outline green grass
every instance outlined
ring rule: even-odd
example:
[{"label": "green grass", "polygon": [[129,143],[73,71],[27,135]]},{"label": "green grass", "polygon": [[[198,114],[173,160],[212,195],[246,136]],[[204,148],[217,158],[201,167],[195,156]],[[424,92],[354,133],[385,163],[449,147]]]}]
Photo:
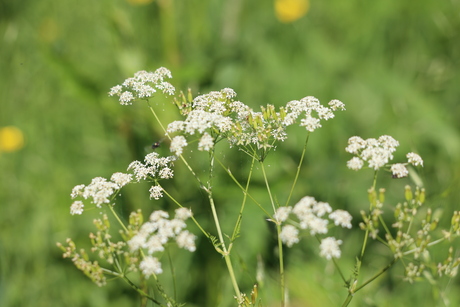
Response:
[{"label": "green grass", "polygon": [[[138,300],[133,292],[118,281],[100,290],[62,258],[54,243],[70,236],[84,243],[91,226],[84,218],[69,215],[70,191],[73,186],[126,169],[129,162],[143,157],[145,148],[162,135],[144,105],[124,107],[106,95],[109,89],[140,69],[153,70],[160,66],[170,67],[174,76],[173,83],[184,90],[188,87],[201,93],[226,87],[234,87],[240,100],[254,107],[268,103],[279,105],[311,94],[324,102],[336,98],[342,100],[348,108],[311,137],[298,197],[308,194],[329,201],[332,206],[345,207],[356,215],[366,202],[366,190],[371,184],[371,174],[355,173],[346,169],[345,162],[351,157],[343,151],[349,136],[359,135],[365,138],[388,134],[400,141],[399,156],[409,151],[419,152],[426,162],[420,174],[433,207],[443,209],[446,214],[458,208],[460,172],[460,86],[460,38],[459,3],[452,1],[421,1],[415,6],[407,2],[312,1],[309,14],[292,24],[282,24],[276,21],[271,1],[171,1],[172,6],[160,6],[155,2],[147,6],[134,7],[123,1],[83,1],[72,3],[44,0],[40,1],[0,1],[0,126],[13,125],[24,131],[26,144],[20,152],[0,154],[0,306],[134,306]],[[177,270],[188,271],[179,297],[190,302],[187,306],[229,306],[233,303],[231,291],[221,293],[221,288],[230,289],[227,281],[220,278],[225,269],[219,255],[211,253],[211,245],[203,239],[200,244],[204,254],[184,256]],[[289,285],[294,289],[293,298],[303,306],[338,306],[347,294],[336,275],[332,276],[335,283],[324,285],[322,272],[308,273],[326,264],[314,256],[314,249],[305,249],[307,264],[300,262],[304,255],[292,251]],[[388,300],[394,306],[435,304],[443,307],[438,293],[425,282],[409,285],[400,283],[401,269],[381,277],[377,283],[357,295],[351,306],[386,306]],[[252,287],[257,253],[271,254],[271,238],[264,220],[242,225],[250,234],[237,252],[243,260],[238,272],[248,289]],[[303,141],[301,135],[292,137],[271,159],[278,167],[271,170],[281,182],[293,173]],[[141,189],[126,192],[125,201],[128,206],[141,206],[147,213],[154,208]],[[460,304],[458,279],[440,287],[454,306]],[[353,256],[363,234],[358,231],[349,238],[347,254]],[[389,177],[380,183],[389,188],[411,180],[392,181]],[[190,202],[199,196],[188,190],[182,198]],[[229,158],[237,169],[241,160],[237,155]],[[222,199],[227,214],[232,214],[233,207]],[[206,219],[210,211],[205,206],[199,217]],[[267,282],[266,295],[277,285]]]}]

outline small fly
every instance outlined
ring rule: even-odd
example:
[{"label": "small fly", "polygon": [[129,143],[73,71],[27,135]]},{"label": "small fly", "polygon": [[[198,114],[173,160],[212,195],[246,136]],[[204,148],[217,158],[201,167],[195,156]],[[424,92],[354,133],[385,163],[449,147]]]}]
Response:
[{"label": "small fly", "polygon": [[160,147],[160,146],[164,139],[164,137],[158,141],[153,143],[151,146],[152,149],[155,150]]}]

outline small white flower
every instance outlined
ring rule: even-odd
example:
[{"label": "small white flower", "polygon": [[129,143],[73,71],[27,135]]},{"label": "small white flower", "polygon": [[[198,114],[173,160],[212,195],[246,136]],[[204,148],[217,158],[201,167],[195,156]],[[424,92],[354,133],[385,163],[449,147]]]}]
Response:
[{"label": "small white flower", "polygon": [[407,176],[409,172],[408,171],[405,165],[400,163],[396,163],[391,166],[391,170],[395,178],[403,178]]},{"label": "small white flower", "polygon": [[160,252],[164,251],[164,249],[163,244],[166,243],[165,240],[165,238],[159,235],[152,235],[144,244],[142,247],[147,248],[148,252],[150,255],[156,252]]},{"label": "small white flower", "polygon": [[83,190],[85,187],[85,185],[83,184],[79,185],[78,185],[73,188],[71,194],[71,198],[73,199],[79,196],[82,196],[83,192]]},{"label": "small white flower", "polygon": [[170,151],[175,153],[176,156],[180,156],[181,155],[183,151],[183,147],[187,146],[188,145],[186,140],[184,136],[180,135],[176,136],[171,140],[170,148]]},{"label": "small white flower", "polygon": [[301,119],[300,126],[301,126],[305,127],[308,131],[312,132],[316,129],[322,127],[320,123],[320,120],[309,115],[308,114],[305,118]]},{"label": "small white flower", "polygon": [[146,237],[144,233],[142,232],[143,233],[139,233],[133,236],[127,243],[129,247],[131,252],[133,252],[143,247],[145,243]]},{"label": "small white flower", "polygon": [[121,187],[122,187],[131,182],[132,180],[132,174],[127,174],[119,172],[115,173],[111,176],[111,181],[112,181]]},{"label": "small white flower", "polygon": [[299,233],[298,229],[291,225],[287,225],[283,227],[280,233],[280,237],[283,243],[290,247],[294,244],[299,242],[298,233]]},{"label": "small white flower", "polygon": [[311,235],[320,234],[326,234],[328,231],[328,220],[324,219],[322,219],[313,215],[311,215],[309,219],[301,221],[301,226],[304,222],[309,230],[310,228],[310,233]]},{"label": "small white flower", "polygon": [[165,219],[169,218],[169,214],[166,212],[162,210],[157,210],[153,212],[152,213],[149,218],[149,220],[153,222],[157,222],[163,219]]},{"label": "small white flower", "polygon": [[358,154],[359,152],[359,150],[363,149],[366,147],[366,143],[361,137],[357,136],[352,136],[354,137],[350,137],[348,141],[348,145],[345,150],[350,153],[353,154]]},{"label": "small white flower", "polygon": [[132,104],[131,101],[135,99],[135,98],[131,92],[127,91],[126,91],[122,93],[119,98],[120,104],[124,105],[128,105]]},{"label": "small white flower", "polygon": [[322,240],[321,239],[320,250],[320,255],[325,258],[329,260],[333,258],[340,258],[341,254],[340,247],[339,249],[339,245],[343,244],[341,240],[337,240],[333,237],[329,237]]},{"label": "small white flower", "polygon": [[351,223],[352,217],[347,211],[338,209],[339,210],[336,210],[329,215],[329,218],[333,220],[335,225],[340,225],[340,226],[345,228],[345,227],[350,229],[352,227]]},{"label": "small white flower", "polygon": [[349,169],[357,171],[363,167],[364,163],[361,159],[357,157],[354,157],[348,161],[347,162],[347,166]]},{"label": "small white flower", "polygon": [[391,152],[394,152],[399,145],[399,142],[392,137],[387,135],[381,135],[378,140],[380,144],[383,148],[387,149]]},{"label": "small white flower", "polygon": [[117,96],[121,95],[122,90],[122,86],[121,85],[117,85],[117,86],[112,87],[109,93],[109,96],[119,95]]},{"label": "small white flower", "polygon": [[76,201],[74,202],[73,202],[70,208],[70,214],[73,215],[78,214],[76,215],[81,215],[83,212],[84,205],[82,201]]},{"label": "small white flower", "polygon": [[214,145],[213,139],[206,131],[200,139],[198,146],[198,150],[203,151],[209,151]]},{"label": "small white flower", "polygon": [[151,200],[153,197],[156,201],[157,200],[162,197],[163,197],[163,188],[161,186],[157,185],[156,186],[152,186],[149,191],[150,192],[150,196]]},{"label": "small white flower", "polygon": [[186,249],[191,252],[194,252],[196,249],[195,242],[196,236],[186,230],[181,232],[180,232],[178,236],[176,237],[176,241],[179,247],[182,248]]},{"label": "small white flower", "polygon": [[158,174],[161,179],[169,179],[173,177],[173,170],[168,167],[164,167],[166,168],[161,169]]},{"label": "small white flower", "polygon": [[332,209],[328,203],[324,202],[316,202],[318,203],[314,204],[313,209],[312,207],[314,213],[319,217],[323,216],[324,214],[332,212]]},{"label": "small white flower", "polygon": [[283,206],[285,207],[279,207],[273,217],[275,221],[279,222],[283,222],[286,221],[289,215],[292,210],[292,207],[288,206]]},{"label": "small white flower", "polygon": [[190,209],[186,208],[179,208],[175,210],[175,218],[178,219],[184,220],[184,221],[192,216],[192,211]]},{"label": "small white flower", "polygon": [[143,261],[141,261],[139,268],[140,268],[143,274],[146,278],[148,278],[152,275],[156,274],[160,274],[163,272],[160,261],[155,257],[150,256],[146,256]]},{"label": "small white flower", "polygon": [[328,104],[334,112],[335,111],[339,109],[342,110],[345,110],[345,104],[342,102],[338,100],[334,99],[335,100],[331,100]]},{"label": "small white flower", "polygon": [[414,165],[414,166],[418,166],[419,165],[423,166],[423,161],[421,157],[418,154],[411,152],[406,155],[406,156],[408,159],[408,163],[410,163]]}]

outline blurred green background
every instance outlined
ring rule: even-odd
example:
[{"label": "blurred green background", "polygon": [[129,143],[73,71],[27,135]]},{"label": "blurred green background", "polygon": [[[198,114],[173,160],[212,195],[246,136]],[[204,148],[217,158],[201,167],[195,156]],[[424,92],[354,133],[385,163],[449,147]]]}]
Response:
[{"label": "blurred green background", "polygon": [[[139,300],[133,291],[120,281],[113,281],[105,288],[97,288],[61,254],[54,244],[71,237],[84,246],[92,228],[89,216],[69,216],[70,189],[97,176],[109,177],[112,173],[125,170],[130,161],[142,159],[148,146],[162,136],[145,105],[120,106],[114,98],[107,97],[108,90],[139,70],[154,70],[162,65],[172,69],[173,83],[178,89],[192,88],[196,94],[231,86],[238,94],[238,99],[253,107],[268,103],[280,106],[288,101],[312,95],[324,102],[339,98],[348,108],[312,135],[302,176],[293,202],[308,194],[329,203],[335,208],[345,208],[355,215],[356,230],[338,233],[345,242],[341,266],[349,274],[363,234],[358,230],[359,210],[367,208],[366,189],[371,186],[372,172],[352,172],[345,167],[350,155],[344,151],[348,137],[356,135],[366,138],[389,134],[402,143],[395,157],[403,160],[406,152],[415,151],[425,159],[425,166],[419,174],[427,190],[429,205],[445,211],[441,223],[448,224],[451,212],[458,209],[460,170],[460,2],[453,0],[429,1],[310,1],[305,13],[289,21],[276,14],[274,1],[211,0],[101,1],[1,0],[0,5],[0,127],[15,126],[24,134],[24,146],[21,150],[0,153],[0,306],[139,306]],[[316,241],[309,239],[287,253],[288,283],[293,306],[339,306],[347,295],[338,275],[326,261],[318,258]],[[178,277],[183,283],[178,290],[180,301],[188,302],[187,306],[235,306],[222,259],[212,250],[211,244],[201,237],[197,253],[178,252],[175,265]],[[403,267],[398,267],[357,294],[350,306],[445,306],[460,306],[459,281],[447,279],[439,283],[423,281],[410,285],[401,281]],[[248,294],[254,282],[258,254],[266,260],[266,287],[260,290],[267,306],[277,306],[269,301],[277,298],[275,262],[273,255],[274,241],[267,224],[251,203],[243,224],[243,234],[234,253],[239,278]],[[269,160],[277,194],[282,199],[299,157],[304,138],[299,129]],[[146,186],[137,185],[126,190],[120,203],[131,208],[142,207],[146,215],[158,207],[148,198]],[[366,258],[364,276],[369,276],[388,263],[391,255],[378,244],[372,244]],[[387,188],[389,201],[399,199],[409,179],[396,180],[383,176],[378,185]],[[196,207],[203,197],[187,180],[179,178],[181,200]],[[224,197],[218,198],[227,233],[233,222],[236,205]],[[239,154],[227,154],[227,161],[239,176],[243,157]],[[204,200],[202,208],[195,211],[197,218],[205,222],[209,217],[209,210]],[[257,176],[253,194],[267,197],[258,187]],[[230,184],[222,191],[238,191]],[[174,113],[168,113],[165,118],[174,118]]]}]

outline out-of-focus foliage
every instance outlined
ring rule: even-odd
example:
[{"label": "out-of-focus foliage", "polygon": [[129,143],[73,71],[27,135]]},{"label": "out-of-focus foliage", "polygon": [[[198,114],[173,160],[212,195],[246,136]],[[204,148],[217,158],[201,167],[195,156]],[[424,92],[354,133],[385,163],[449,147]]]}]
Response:
[{"label": "out-of-focus foliage", "polygon": [[[89,220],[69,215],[70,189],[77,184],[90,182],[91,178],[125,170],[130,161],[143,158],[147,148],[162,135],[144,104],[123,107],[106,95],[109,89],[140,69],[151,70],[164,65],[173,71],[175,87],[202,93],[227,87],[235,88],[239,99],[254,107],[268,103],[280,105],[287,101],[313,95],[324,101],[336,98],[345,102],[348,109],[311,136],[303,175],[293,201],[307,194],[355,213],[356,228],[361,207],[366,205],[366,190],[371,184],[372,174],[356,173],[346,169],[345,163],[350,157],[344,150],[348,138],[355,134],[367,138],[388,134],[400,141],[399,158],[409,151],[418,152],[425,160],[425,166],[419,175],[432,206],[447,213],[458,209],[460,170],[460,22],[458,1],[356,1],[310,1],[302,18],[282,23],[275,7],[289,1],[196,0],[114,1],[19,1],[5,0],[0,3],[0,127],[13,126],[23,133],[24,143],[20,150],[0,153],[0,306],[132,306],[138,303],[135,293],[120,282],[110,282],[106,288],[97,288],[67,261],[63,260],[54,243],[70,236],[83,245],[92,226]],[[210,242],[203,240],[193,256],[178,254],[175,267],[182,284],[178,286],[180,300],[189,302],[188,306],[233,306],[232,294],[221,258],[213,252]],[[312,247],[305,243],[303,247],[288,251],[288,280],[292,301],[302,306],[338,306],[347,294],[334,270],[319,270],[325,263],[317,258]],[[424,282],[409,285],[401,281],[402,270],[394,270],[358,293],[353,306],[441,305],[449,298],[452,306],[459,305],[458,280],[439,284]],[[266,259],[267,283],[259,292],[269,299],[276,288],[276,262],[273,258],[274,240],[264,219],[251,219],[257,209],[248,206],[236,254],[241,259],[238,273],[248,293],[252,288],[259,254]],[[281,200],[285,193],[283,182],[294,173],[304,138],[294,130],[291,138],[270,157],[270,174],[279,180],[273,184]],[[124,192],[119,206],[128,212],[139,205],[146,213],[166,204],[149,201],[146,186],[136,186]],[[343,266],[351,267],[363,234],[359,230],[344,233]],[[202,222],[209,218],[209,210],[201,194],[194,194],[187,178],[179,182],[182,201],[203,201],[203,208],[195,214]],[[369,275],[388,263],[382,246],[374,244],[365,259]],[[392,180],[389,175],[378,184],[387,188],[389,202],[398,198],[409,179]],[[245,177],[241,156],[223,150],[240,178]],[[221,212],[233,217],[237,208],[224,197],[217,196]],[[164,120],[168,121],[176,117],[171,106],[160,101],[157,107],[166,109]],[[268,197],[255,186],[253,192],[255,196]],[[223,191],[226,195],[237,188],[229,184]],[[171,282],[165,274],[166,287]]]}]

